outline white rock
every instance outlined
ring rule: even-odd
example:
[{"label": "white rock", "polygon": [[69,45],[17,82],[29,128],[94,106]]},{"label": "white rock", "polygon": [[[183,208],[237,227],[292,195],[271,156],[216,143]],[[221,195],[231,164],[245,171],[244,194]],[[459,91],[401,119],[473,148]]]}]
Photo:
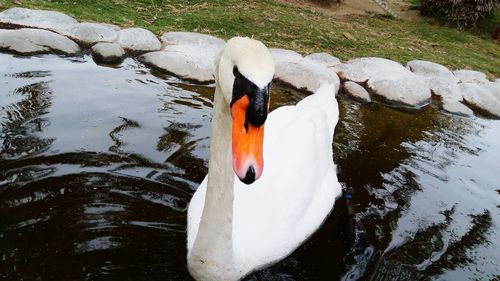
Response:
[{"label": "white rock", "polygon": [[473,111],[460,101],[466,100],[467,104],[493,115],[500,117],[500,87],[495,87],[496,83],[489,82],[485,74],[476,71],[462,70],[451,72],[446,68],[438,64],[422,61],[413,61],[408,63],[407,67],[415,73],[423,78],[427,85],[431,88],[432,92],[442,98],[442,110],[461,115],[469,116],[473,115]]},{"label": "white rock", "polygon": [[473,111],[465,105],[462,103],[455,100],[450,100],[444,99],[442,105],[443,110],[444,110],[451,113],[460,115],[465,116],[473,116]]},{"label": "white rock", "polygon": [[8,24],[27,27],[31,27],[48,29],[52,29],[58,26],[77,23],[75,19],[62,13],[53,11],[41,10],[34,10],[23,8],[19,8],[15,7],[6,10],[0,13],[0,23],[4,24]]},{"label": "white rock", "polygon": [[398,77],[379,77],[381,76],[368,80],[367,85],[370,90],[375,94],[380,96],[386,99],[390,102],[403,103],[401,104],[412,106],[422,106],[429,102],[430,96],[430,90],[422,81]]},{"label": "white rock", "polygon": [[364,58],[358,58],[350,60],[347,63],[338,65],[334,67],[338,75],[343,79],[344,79],[356,82],[364,82],[371,78],[379,76],[384,76],[388,77],[394,74],[397,75],[412,73],[400,64],[391,60],[381,58],[369,57]]},{"label": "white rock", "polygon": [[116,43],[102,42],[95,44],[92,48],[93,56],[96,61],[106,63],[115,63],[119,62],[125,58],[125,52],[121,46]]},{"label": "white rock", "polygon": [[366,102],[371,102],[371,98],[367,90],[357,83],[349,81],[348,81],[344,83],[343,84],[343,89],[345,93],[354,98],[361,101]]},{"label": "white rock", "polygon": [[461,90],[458,83],[459,79],[447,68],[439,64],[426,61],[414,60],[407,63],[407,68],[422,78],[434,94],[441,97],[442,104],[442,109],[448,112],[464,116],[473,116],[473,111],[468,107],[462,103],[463,99]]},{"label": "white rock", "polygon": [[292,62],[298,61],[302,59],[302,55],[296,52],[291,50],[275,48],[271,48],[270,51],[272,55],[275,60],[281,60],[285,61]]},{"label": "white rock", "polygon": [[462,95],[459,88],[457,83],[444,78],[436,77],[438,78],[424,78],[424,80],[428,86],[434,94],[450,100],[458,101],[462,100]]},{"label": "white rock", "polygon": [[108,27],[116,31],[119,31],[121,29],[118,25],[106,23],[100,23],[100,24]]},{"label": "white rock", "polygon": [[162,51],[147,53],[140,57],[141,61],[149,65],[185,78],[205,82],[214,81],[214,70],[215,60],[221,49],[225,44],[223,40],[209,35],[187,32],[169,32],[162,35],[161,38],[164,48]]},{"label": "white rock", "polygon": [[208,64],[203,61],[199,62],[189,55],[181,55],[170,52],[161,51],[157,51],[144,54],[139,58],[141,62],[153,67],[173,74],[186,79],[191,79],[204,82],[214,81],[214,67],[208,68]]},{"label": "white rock", "polygon": [[129,28],[118,31],[118,44],[123,48],[135,52],[144,52],[155,51],[160,50],[161,46],[160,42],[153,33],[145,29],[141,28]]},{"label": "white rock", "polygon": [[172,47],[176,45],[198,46],[202,45],[211,47],[214,46],[218,49],[215,51],[219,51],[221,47],[225,44],[225,41],[216,37],[209,35],[192,32],[165,32],[160,38],[161,41],[165,48]]},{"label": "white rock", "polygon": [[459,80],[459,82],[466,83],[485,83],[489,82],[489,81],[484,73],[476,71],[468,70],[457,70],[453,71],[453,73]]},{"label": "white rock", "polygon": [[492,82],[487,82],[485,83],[460,83],[459,86],[464,99],[468,103],[490,114],[500,118],[500,84]]},{"label": "white rock", "polygon": [[445,67],[431,62],[421,61],[412,61],[407,64],[407,68],[411,70],[420,77],[421,77],[426,84],[432,91],[435,95],[440,96],[443,101],[443,104],[446,104],[447,111],[454,112],[451,110],[458,110],[457,114],[467,115],[465,110],[460,102],[462,99],[462,95],[458,86],[458,79]]},{"label": "white rock", "polygon": [[426,85],[425,81],[398,63],[390,60],[379,58],[357,58],[349,61],[345,64],[338,65],[333,67],[341,79],[361,83],[366,82],[371,92],[380,96],[391,102],[399,103],[410,106],[421,106],[430,101],[431,93],[430,88]]},{"label": "white rock", "polygon": [[73,55],[80,52],[80,47],[73,41],[63,36],[50,31],[38,29],[16,29],[12,30],[0,30],[0,49],[6,50],[12,52],[22,54],[32,54],[47,53],[51,52],[64,54],[67,55]]},{"label": "white rock", "polygon": [[275,61],[275,77],[280,80],[291,85],[292,86],[299,89],[304,89],[310,92],[315,92],[320,86],[323,81],[333,84],[338,92],[340,85],[340,80],[334,71],[324,65],[313,60],[304,58],[299,54],[293,51],[281,49],[271,49],[271,52]]},{"label": "white rock", "polygon": [[327,53],[322,52],[320,53],[316,53],[310,54],[305,57],[306,58],[313,60],[319,63],[323,64],[328,67],[332,67],[341,63],[339,59]]},{"label": "white rock", "polygon": [[407,63],[407,68],[414,73],[421,77],[434,79],[437,78],[447,80],[454,83],[458,83],[458,80],[450,70],[444,66],[436,63],[427,61],[419,60],[414,60]]},{"label": "white rock", "polygon": [[75,23],[77,24],[62,25],[53,29],[58,33],[64,35],[72,39],[80,42],[86,44],[93,44],[99,42],[112,42],[116,40],[119,34],[111,27],[106,25],[95,23]]},{"label": "white rock", "polygon": [[430,77],[426,79],[424,79],[431,89],[434,94],[441,97],[442,105],[441,103],[442,109],[448,112],[464,116],[472,116],[473,114],[472,110],[462,103],[463,99],[461,90],[458,83],[452,82],[448,79],[437,76],[437,78]]}]

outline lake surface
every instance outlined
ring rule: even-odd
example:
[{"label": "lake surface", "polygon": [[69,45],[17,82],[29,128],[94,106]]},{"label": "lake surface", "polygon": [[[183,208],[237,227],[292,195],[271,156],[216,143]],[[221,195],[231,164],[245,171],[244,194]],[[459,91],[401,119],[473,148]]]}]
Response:
[{"label": "lake surface", "polygon": [[[186,265],[186,216],[188,201],[207,172],[211,113],[214,85],[199,85],[151,70],[130,58],[117,68],[96,65],[90,57],[64,58],[51,55],[25,58],[0,53],[0,280],[190,280]],[[306,243],[288,258],[269,268],[249,276],[248,280],[500,280],[500,121],[447,115],[430,106],[417,110],[394,109],[377,103],[365,105],[338,96],[341,115],[333,143],[339,179],[345,188],[344,196],[336,201],[335,209],[321,229]],[[272,107],[295,103],[307,95],[276,84],[271,95]]]}]

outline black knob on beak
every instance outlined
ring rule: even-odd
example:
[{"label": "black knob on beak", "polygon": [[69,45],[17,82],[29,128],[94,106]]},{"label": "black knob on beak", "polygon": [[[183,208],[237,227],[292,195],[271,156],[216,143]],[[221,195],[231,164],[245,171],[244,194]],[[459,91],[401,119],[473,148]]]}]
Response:
[{"label": "black knob on beak", "polygon": [[233,89],[233,94],[232,98],[231,105],[245,95],[249,97],[250,103],[246,112],[246,123],[250,123],[255,127],[259,127],[263,125],[267,119],[269,98],[270,84],[269,84],[262,88],[260,88],[240,73],[237,73],[234,80]]},{"label": "black knob on beak", "polygon": [[256,127],[259,127],[264,124],[267,118],[268,111],[269,91],[269,85],[261,89],[254,87],[252,92],[249,95],[250,100],[250,104],[247,110],[247,116],[248,122]]},{"label": "black knob on beak", "polygon": [[239,179],[244,183],[248,185],[252,183],[256,180],[255,176],[256,176],[254,167],[252,166],[250,166],[247,171],[244,179]]}]

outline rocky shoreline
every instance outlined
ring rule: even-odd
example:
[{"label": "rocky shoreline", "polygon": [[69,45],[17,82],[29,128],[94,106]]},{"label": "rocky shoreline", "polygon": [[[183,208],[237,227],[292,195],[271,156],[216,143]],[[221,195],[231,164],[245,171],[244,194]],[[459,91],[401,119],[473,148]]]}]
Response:
[{"label": "rocky shoreline", "polygon": [[[484,73],[468,70],[451,70],[439,64],[427,61],[415,60],[409,62],[405,65],[383,58],[356,58],[343,63],[338,58],[326,53],[317,53],[304,56],[294,51],[282,49],[271,49],[276,65],[275,78],[299,89],[314,92],[323,80],[336,85],[336,90],[362,102],[371,102],[374,98],[385,103],[414,108],[420,108],[432,102],[444,111],[465,116],[472,116],[476,113],[494,118],[500,118],[500,79],[489,81]],[[214,81],[214,62],[219,50],[224,44],[224,40],[208,35],[189,32],[166,32],[158,38],[150,31],[140,28],[130,28],[122,29],[118,26],[107,24],[80,22],[60,12],[19,8],[11,8],[0,13],[0,51],[24,55],[52,53],[69,56],[79,55],[85,50],[90,50],[94,59],[101,63],[120,63],[127,55],[137,56],[140,61],[151,67],[173,74],[182,78],[204,82]]]}]

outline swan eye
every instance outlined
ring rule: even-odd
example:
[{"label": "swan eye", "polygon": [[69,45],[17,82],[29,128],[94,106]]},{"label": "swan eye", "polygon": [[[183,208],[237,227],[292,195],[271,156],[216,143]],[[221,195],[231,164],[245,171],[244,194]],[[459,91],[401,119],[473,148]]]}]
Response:
[{"label": "swan eye", "polygon": [[233,74],[235,77],[239,75],[239,71],[236,65],[235,67],[234,65],[233,70]]}]

